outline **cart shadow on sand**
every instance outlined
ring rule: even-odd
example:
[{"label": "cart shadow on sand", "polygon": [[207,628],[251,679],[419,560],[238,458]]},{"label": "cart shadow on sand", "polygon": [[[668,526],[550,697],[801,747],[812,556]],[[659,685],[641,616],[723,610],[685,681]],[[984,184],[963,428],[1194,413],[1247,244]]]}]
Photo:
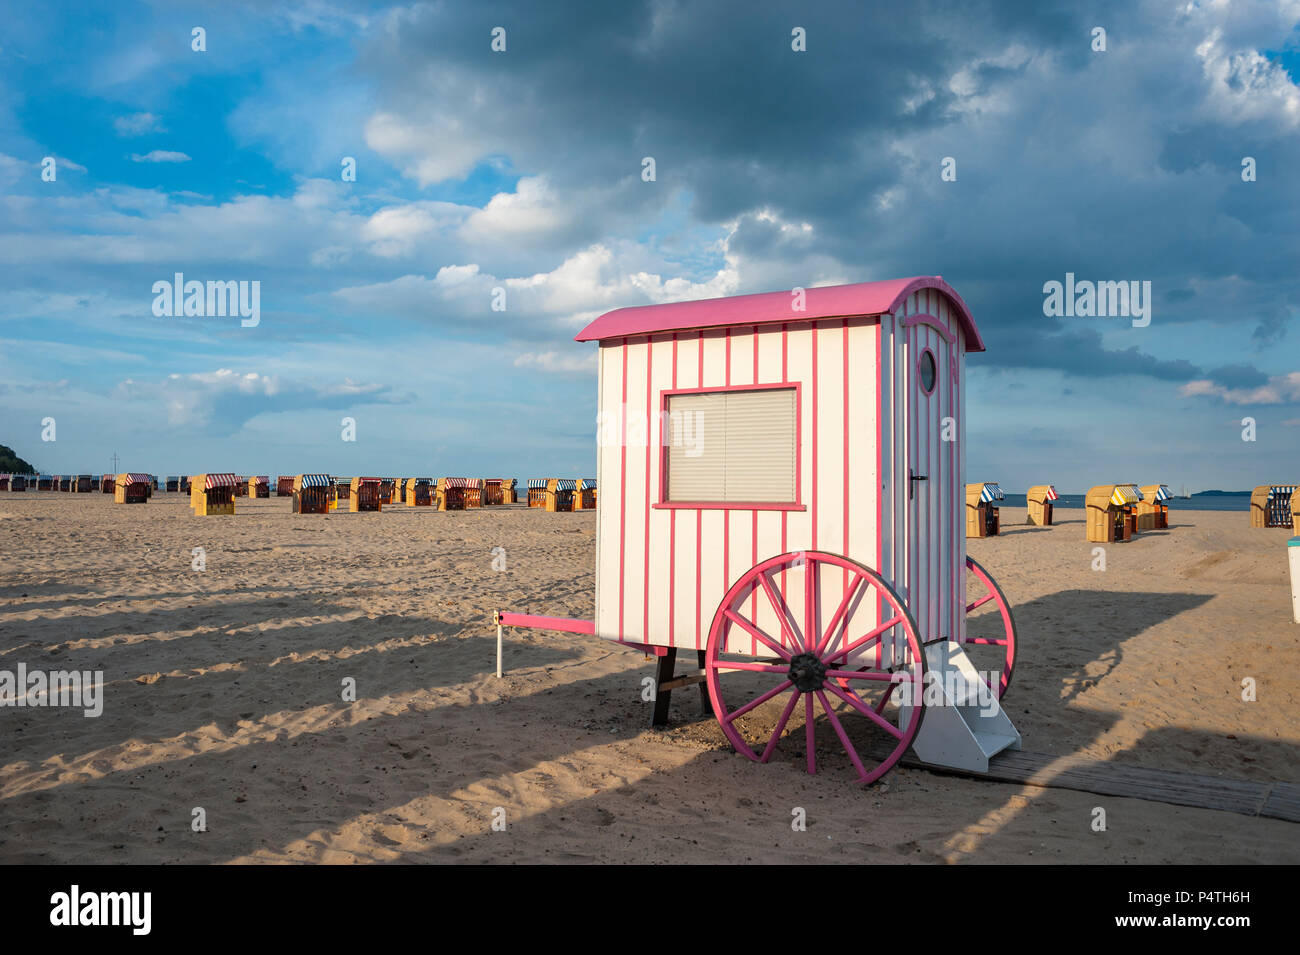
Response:
[{"label": "cart shadow on sand", "polygon": [[[86,721],[75,708],[0,710],[14,726],[24,713],[52,720],[66,719],[83,744],[111,744],[122,720],[131,733],[137,730],[130,713],[138,708],[150,718],[149,731],[157,739],[191,730],[195,718],[237,721],[236,713],[256,709],[258,703],[304,695],[338,701],[341,678],[356,677],[361,695],[381,686],[389,693],[443,684],[436,663],[419,657],[445,649],[464,628],[464,623],[415,614],[364,614],[325,591],[295,605],[280,599],[283,588],[241,588],[227,592],[186,591],[170,596],[195,601],[187,606],[132,611],[111,609],[99,614],[79,614],[60,619],[60,633],[76,634],[68,637],[27,636],[28,630],[47,635],[51,628],[40,612],[31,621],[0,616],[0,668],[12,669],[21,661],[31,670],[101,671],[112,704],[104,718]],[[244,699],[238,707],[197,701],[231,700],[240,695],[239,684],[255,686],[259,677],[273,677],[276,687],[248,690],[266,700]],[[50,754],[24,751],[21,735],[8,735],[3,761],[45,759]],[[540,647],[523,651],[522,660],[539,657],[552,664],[574,654]],[[275,593],[262,599],[236,599],[260,589]],[[160,706],[176,717],[160,725],[156,717]],[[305,664],[320,670],[305,680],[298,675]],[[8,609],[15,613],[34,609],[29,602]],[[160,694],[160,685],[176,693]]]},{"label": "cart shadow on sand", "polygon": [[[93,588],[79,584],[59,583],[50,582],[39,584],[21,584],[0,586],[0,601],[4,601],[27,597],[32,591],[40,591],[39,596],[52,598],[49,605],[54,606],[60,596],[81,595],[93,595]],[[102,601],[102,596],[95,598]],[[6,609],[1,604],[0,610]]]},{"label": "cart shadow on sand", "polygon": [[[826,847],[790,830],[790,807],[813,804],[839,855],[877,851],[900,861],[960,861],[1030,808],[1043,816],[1036,824],[1056,825],[1060,796],[1041,786],[1029,791],[1002,783],[908,770],[894,771],[907,781],[891,791],[923,808],[931,787],[962,791],[962,809],[945,814],[946,834],[930,821],[916,831],[873,825],[862,807],[880,808],[890,786],[864,790],[854,785],[846,764],[814,778],[804,772],[801,727],[786,732],[793,744],[767,765],[755,764],[733,754],[711,718],[701,718],[695,692],[676,693],[669,709],[673,723],[667,732],[646,730],[650,705],[634,703],[639,670],[620,677],[577,682],[554,692],[574,695],[573,719],[563,726],[548,726],[557,752],[520,773],[518,769],[468,787],[464,797],[479,800],[479,833],[415,852],[394,848],[409,839],[377,839],[371,845],[376,860],[438,858],[598,861],[670,861],[676,859],[745,861],[744,846],[753,844],[753,827],[764,827],[787,861],[827,861]],[[1091,718],[1077,733],[1082,746],[1104,737],[1120,716],[1070,707],[1080,690],[1110,677],[1121,660],[1122,642],[1208,599],[1201,594],[1116,594],[1117,599],[1140,600],[1143,609],[1124,631],[1098,643],[1099,652],[1088,664],[1021,675],[1030,686],[1040,682],[1054,717],[1070,708],[1070,724],[1080,728],[1079,715]],[[584,750],[612,748],[633,778],[599,780],[596,792],[535,812],[516,801],[521,789],[537,789],[528,777],[547,774],[542,766],[573,760]],[[687,744],[697,750],[671,771],[639,769],[636,754],[661,742],[669,746]],[[1030,624],[1040,615],[1077,614],[1074,603],[1091,592],[1069,591],[1024,604],[1022,616]],[[502,708],[501,719],[519,719],[523,729],[544,718],[533,696],[516,699]],[[1219,742],[1207,734],[1173,728],[1154,731],[1194,754]],[[818,756],[833,757],[840,746],[822,719],[817,728]],[[511,822],[510,834],[491,832],[487,821],[494,804],[504,807]],[[566,832],[574,833],[571,848],[531,848]],[[923,850],[917,836],[945,839],[943,852]],[[1275,740],[1249,739],[1247,746],[1290,751]],[[1056,847],[1060,851],[1089,830],[1083,825]],[[613,741],[602,740],[606,725],[613,726]],[[1138,837],[1129,846],[1140,856],[1142,840]],[[619,828],[634,813],[638,825]]]},{"label": "cart shadow on sand", "polygon": [[[62,610],[78,606],[92,609],[115,601],[126,603],[129,599],[106,597],[103,592],[108,583],[78,586],[55,584],[0,586],[0,613]],[[283,593],[286,589],[281,585],[269,584],[260,586],[240,586],[233,590],[208,591],[192,587],[183,590],[149,593],[140,599],[152,601],[171,600],[189,598],[200,599],[238,597],[248,594]],[[4,602],[26,597],[21,604],[10,605]],[[34,592],[36,597],[27,597]]]},{"label": "cart shadow on sand", "polygon": [[[108,770],[107,753],[131,741],[98,719],[73,752],[105,754],[87,761],[85,779],[28,783],[3,801],[9,815],[23,820],[22,848],[0,842],[0,858],[27,861],[63,857],[57,844],[95,842],[99,862],[133,842],[134,861],[227,861],[243,857],[339,861],[554,860],[667,861],[673,858],[743,861],[755,826],[769,827],[784,860],[826,861],[826,847],[790,829],[790,807],[805,807],[843,859],[878,852],[903,862],[966,859],[1024,812],[1053,813],[1056,790],[1027,791],[1007,784],[900,768],[870,790],[857,787],[824,716],[815,727],[821,775],[803,771],[802,725],[791,725],[771,764],[760,766],[734,754],[693,689],[673,694],[668,731],[648,729],[651,705],[640,696],[648,665],[583,680],[591,661],[539,638],[509,639],[507,679],[479,672],[466,702],[439,704],[436,689],[457,684],[438,674],[476,672],[471,661],[490,660],[494,640],[486,635],[374,653],[388,641],[435,631],[465,632],[462,625],[408,617],[403,628],[392,622],[375,643],[358,642],[356,623],[317,625],[292,641],[305,659],[288,665],[253,660],[244,670],[162,680],[180,694],[168,701],[149,699],[159,685],[127,685],[139,705],[171,704],[164,733],[151,725],[153,739],[197,731],[205,720],[226,744],[192,756],[171,748]],[[1126,641],[1210,598],[1197,594],[1114,593],[1127,613],[1107,618],[1093,591],[1063,591],[1017,607],[1024,650],[1007,702],[1030,748],[1066,723],[1078,750],[1106,736],[1120,716],[1071,706],[1083,689],[1114,677]],[[959,811],[893,829],[872,824],[873,810],[893,804],[922,810],[935,789],[960,792]],[[310,706],[255,709],[251,697],[270,696],[285,682],[321,688]],[[1224,748],[1224,740],[1172,726],[1152,731],[1192,757]],[[1032,647],[1048,635],[1089,662],[1069,666],[1044,663]],[[210,829],[225,830],[217,853],[188,828],[193,805],[207,806]],[[1274,739],[1235,740],[1264,763],[1291,749]],[[340,678],[356,676],[364,699],[351,707],[335,703]],[[482,729],[515,727],[507,745],[483,745]],[[363,706],[366,686],[382,686],[392,705]],[[200,716],[194,712],[195,690],[228,714]],[[502,808],[507,831],[492,832],[493,811]],[[66,820],[79,818],[83,832],[69,836]],[[555,696],[572,699],[556,721]],[[346,646],[356,651],[344,660],[329,656]],[[177,662],[194,663],[178,647]]]},{"label": "cart shadow on sand", "polygon": [[[1057,749],[1083,751],[1104,738],[1127,715],[1087,709],[1074,704],[1084,691],[1112,677],[1122,661],[1124,644],[1156,625],[1205,603],[1210,597],[1201,594],[1115,593],[1110,596],[1126,608],[1123,618],[1100,620],[1088,616],[1099,607],[1095,591],[1062,591],[1017,607],[1022,633],[1046,633],[1075,642],[1079,650],[1091,658],[1083,665],[1022,664],[1008,700],[1025,735],[1032,741],[1045,724],[1056,723],[1068,729],[1069,745]],[[751,774],[775,772],[773,793],[793,784],[789,796],[808,795],[809,778],[804,772],[803,726],[796,719],[787,729],[771,765],[759,766],[736,758],[710,718],[700,719],[693,692],[674,699],[669,709],[676,729],[714,744],[694,762],[743,763],[740,772],[730,770],[736,784],[729,792],[715,780],[694,778],[676,790],[712,792],[725,808],[730,799],[738,799],[737,807],[748,807],[760,798],[747,795],[769,790],[769,777]],[[1286,743],[1257,737],[1227,737],[1168,726],[1145,734],[1142,739],[1160,739],[1155,749],[1166,753],[1171,745],[1190,758],[1178,768],[1197,768],[1194,760],[1215,749],[1222,756],[1245,746],[1258,755],[1239,757],[1241,766],[1256,761],[1282,766],[1294,749]],[[820,767],[844,753],[824,716],[817,721],[815,742]],[[627,804],[625,798],[606,799],[598,794],[590,799],[597,825],[610,825],[609,812]],[[1008,792],[998,783],[949,775],[953,785],[986,795]],[[1106,758],[1142,765],[1140,745],[1127,750],[1111,750]],[[822,776],[827,787],[852,786],[852,774],[833,769]],[[581,814],[570,805],[550,812],[554,822],[568,823]],[[1006,810],[1027,804],[1023,795],[1014,795],[994,817],[1004,816],[999,826],[1010,820]],[[1077,633],[1060,634],[1052,622],[1063,619],[1077,624]],[[970,850],[957,847],[943,858],[952,862]],[[839,798],[836,790],[816,793],[814,799]],[[988,831],[988,815],[969,824]],[[1037,787],[1035,797],[1041,806],[1046,788]],[[857,791],[859,797],[872,798],[877,790]],[[622,719],[636,719],[635,713],[624,707]],[[910,774],[914,777],[932,775],[929,770]],[[1060,771],[1068,770],[1069,755],[1065,757]],[[618,795],[641,798],[639,793],[622,792]],[[636,788],[644,789],[650,781],[641,781]],[[780,804],[775,794],[768,801]]]},{"label": "cart shadow on sand", "polygon": [[[688,835],[705,837],[724,860],[739,861],[735,847],[747,843],[740,833],[716,835],[715,828],[737,818],[766,817],[774,841],[790,843],[785,807],[799,804],[816,786],[803,771],[802,726],[793,726],[782,737],[793,745],[767,766],[757,766],[730,753],[720,733],[713,733],[716,749],[700,755],[680,771],[691,777],[657,793],[654,776],[528,818],[528,832],[555,826],[614,827],[630,804],[639,814],[688,792],[706,792],[710,825]],[[1124,621],[1124,630],[1093,641],[1097,656],[1082,666],[1040,666],[1019,671],[1019,690],[1040,686],[1038,709],[1016,707],[1017,714],[1047,713],[1049,719],[1067,717],[1080,751],[1102,741],[1125,715],[1072,706],[1082,692],[1113,676],[1122,660],[1124,642],[1210,599],[1200,594],[1126,593],[1113,596],[1139,610]],[[1056,811],[1050,773],[1035,786],[1009,793],[1005,783],[912,771],[908,781],[943,778],[972,795],[971,806],[1006,799],[978,817],[947,815],[953,830],[943,852],[918,861],[962,861],[1028,809],[1051,816]],[[1197,762],[1208,755],[1234,756],[1244,768],[1257,761],[1279,767],[1292,757],[1294,746],[1272,738],[1225,736],[1176,727],[1163,727],[1143,734],[1159,753],[1176,749],[1187,757],[1179,768],[1198,768]],[[1019,607],[1023,631],[1044,632],[1040,625],[1063,614],[1087,627],[1086,608],[1097,603],[1092,591],[1063,591]],[[853,813],[853,800],[870,800],[878,809],[881,790],[857,790],[846,805],[843,786],[851,782],[847,774],[831,771],[823,780],[829,791],[814,793],[817,800],[829,798],[849,811],[853,823],[861,824],[862,812]],[[864,837],[860,827],[852,830],[858,848],[894,849],[904,857],[923,851],[913,838],[882,845],[880,828]],[[681,850],[689,857],[701,851],[702,839],[676,836],[646,846],[640,830],[650,857]],[[822,717],[815,736],[819,760],[834,754],[840,745]],[[1112,751],[1105,759],[1141,766],[1141,742],[1131,748]],[[695,708],[692,693],[685,702],[674,700],[670,711],[675,720],[691,720]],[[459,845],[469,855],[477,854],[475,844],[503,846],[506,841],[488,833]],[[826,861],[825,846],[807,847],[806,861]],[[1087,794],[1084,801],[1123,806],[1111,798]],[[574,861],[588,861],[602,853],[567,853]],[[1129,836],[1128,847],[1141,856],[1142,838]],[[1031,740],[1035,732],[1032,717],[1021,726]],[[1063,757],[1060,773],[1069,772],[1071,759]],[[1057,818],[1039,818],[1038,824],[1056,825]],[[848,835],[842,824],[829,839]],[[719,776],[732,778],[733,786],[719,785]],[[663,822],[670,832],[674,820],[670,814]],[[709,767],[722,762],[721,772]]]}]

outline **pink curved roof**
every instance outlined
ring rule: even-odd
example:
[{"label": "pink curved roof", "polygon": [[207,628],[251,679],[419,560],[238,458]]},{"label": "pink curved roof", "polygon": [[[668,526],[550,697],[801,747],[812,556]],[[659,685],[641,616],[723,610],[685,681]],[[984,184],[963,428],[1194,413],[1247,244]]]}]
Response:
[{"label": "pink curved roof", "polygon": [[577,341],[601,340],[675,331],[732,326],[749,326],[837,317],[875,315],[891,312],[916,290],[937,288],[950,299],[965,331],[966,352],[984,351],[984,344],[968,308],[957,293],[939,275],[906,278],[806,289],[806,311],[791,311],[792,294],[789,290],[685,302],[620,308],[601,315],[576,336]]}]

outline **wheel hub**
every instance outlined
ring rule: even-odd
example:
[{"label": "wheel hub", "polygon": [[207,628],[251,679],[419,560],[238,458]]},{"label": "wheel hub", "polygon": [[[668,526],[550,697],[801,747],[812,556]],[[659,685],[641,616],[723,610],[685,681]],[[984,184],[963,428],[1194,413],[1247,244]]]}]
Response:
[{"label": "wheel hub", "polygon": [[791,658],[788,677],[800,692],[813,692],[821,689],[824,684],[827,667],[818,657],[810,653],[801,653]]}]

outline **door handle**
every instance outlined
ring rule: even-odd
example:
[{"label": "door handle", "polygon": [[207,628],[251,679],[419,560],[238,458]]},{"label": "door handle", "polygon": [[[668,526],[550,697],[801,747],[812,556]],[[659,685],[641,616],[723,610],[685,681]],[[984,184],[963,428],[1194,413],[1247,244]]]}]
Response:
[{"label": "door handle", "polygon": [[909,500],[913,499],[915,486],[915,482],[928,480],[928,476],[924,475],[918,475],[913,472],[912,468],[909,467]]}]

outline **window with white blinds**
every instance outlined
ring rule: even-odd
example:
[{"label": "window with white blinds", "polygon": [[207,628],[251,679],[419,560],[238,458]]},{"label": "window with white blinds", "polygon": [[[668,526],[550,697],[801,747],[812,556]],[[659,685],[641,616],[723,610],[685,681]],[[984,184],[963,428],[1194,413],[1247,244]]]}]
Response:
[{"label": "window with white blinds", "polygon": [[788,388],[668,395],[663,439],[668,442],[666,496],[667,503],[721,503],[796,504],[797,436],[797,390]]}]

